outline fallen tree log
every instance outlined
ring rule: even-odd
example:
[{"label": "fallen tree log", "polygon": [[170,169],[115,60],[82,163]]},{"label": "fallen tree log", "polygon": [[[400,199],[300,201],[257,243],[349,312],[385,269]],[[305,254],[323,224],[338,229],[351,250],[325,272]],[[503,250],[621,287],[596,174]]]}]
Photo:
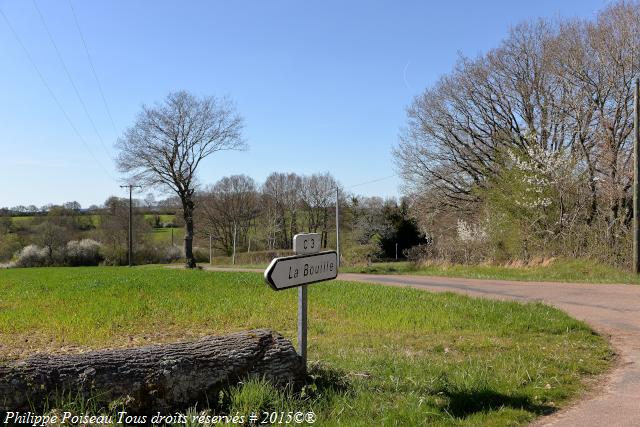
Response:
[{"label": "fallen tree log", "polygon": [[273,331],[263,329],[218,336],[209,336],[194,342],[177,343],[131,348],[95,351],[74,355],[36,355],[24,360],[0,364],[0,411],[13,411],[40,408],[51,395],[63,393],[90,398],[105,406],[116,400],[126,402],[125,409],[137,413],[163,412],[186,409],[197,404],[201,407],[208,402],[216,402],[220,390],[241,380],[252,377],[264,377],[276,384],[297,383],[303,378],[305,369],[303,362],[289,341]]}]

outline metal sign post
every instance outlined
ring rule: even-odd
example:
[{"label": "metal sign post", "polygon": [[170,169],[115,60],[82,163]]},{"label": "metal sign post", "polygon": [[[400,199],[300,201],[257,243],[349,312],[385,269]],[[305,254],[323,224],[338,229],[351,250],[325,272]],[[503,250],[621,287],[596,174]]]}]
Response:
[{"label": "metal sign post", "polygon": [[295,235],[293,239],[294,256],[274,258],[264,273],[265,281],[276,291],[298,286],[298,351],[306,367],[307,355],[308,306],[307,295],[307,284],[336,279],[338,269],[338,259],[336,251],[329,251],[319,252],[321,244],[321,235],[314,233]]},{"label": "metal sign post", "polygon": [[307,359],[307,330],[308,329],[307,316],[308,311],[307,304],[307,285],[303,285],[298,288],[298,352],[306,367]]}]

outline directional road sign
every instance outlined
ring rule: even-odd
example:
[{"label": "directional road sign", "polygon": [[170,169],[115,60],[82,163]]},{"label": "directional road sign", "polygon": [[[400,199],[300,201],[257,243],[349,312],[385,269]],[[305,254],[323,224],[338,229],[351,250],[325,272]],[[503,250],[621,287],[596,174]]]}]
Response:
[{"label": "directional road sign", "polygon": [[337,278],[337,253],[334,251],[326,251],[313,254],[306,254],[277,258],[273,259],[271,263],[264,273],[265,281],[275,290],[280,290],[322,281],[331,280]]}]

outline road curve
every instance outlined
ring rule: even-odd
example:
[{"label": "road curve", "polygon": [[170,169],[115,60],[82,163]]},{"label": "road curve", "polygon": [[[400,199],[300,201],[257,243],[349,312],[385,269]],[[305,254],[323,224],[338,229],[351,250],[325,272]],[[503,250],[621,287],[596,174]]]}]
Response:
[{"label": "road curve", "polygon": [[[339,275],[338,280],[366,282],[390,286],[407,287],[436,292],[453,292],[478,297],[529,302],[542,302],[554,306],[587,323],[599,333],[609,338],[618,356],[618,362],[610,373],[602,377],[594,392],[569,407],[549,416],[542,417],[534,422],[533,426],[580,427],[600,426],[613,427],[640,426],[640,286],[617,284],[588,284],[486,280],[410,275],[380,275],[347,273]],[[229,271],[229,269],[204,267],[213,270]],[[254,269],[239,269],[239,271],[263,271]]]},{"label": "road curve", "polygon": [[483,280],[424,276],[393,275],[341,274],[337,279],[413,288],[438,292],[453,292],[478,297],[532,302],[537,301],[552,305],[587,323],[600,334],[608,336],[620,359],[612,372],[604,377],[596,392],[571,406],[552,415],[540,418],[533,424],[537,426],[640,426],[640,286],[634,285],[585,284]]}]

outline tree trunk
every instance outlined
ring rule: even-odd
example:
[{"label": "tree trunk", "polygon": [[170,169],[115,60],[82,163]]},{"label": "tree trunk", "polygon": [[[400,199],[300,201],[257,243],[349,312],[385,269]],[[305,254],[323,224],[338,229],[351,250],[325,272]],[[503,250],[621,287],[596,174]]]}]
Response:
[{"label": "tree trunk", "polygon": [[208,402],[216,403],[220,390],[248,377],[264,377],[276,384],[298,384],[305,374],[305,366],[289,341],[278,334],[269,330],[263,329],[236,333],[223,336],[209,336],[194,342],[168,344],[126,349],[103,350],[74,355],[37,355],[24,360],[0,364],[0,411],[42,410],[50,395],[57,393],[87,398],[92,397],[97,404],[106,406],[118,399],[125,403],[125,410],[140,414],[154,412],[183,411],[197,404],[202,407]]},{"label": "tree trunk", "polygon": [[193,252],[194,221],[193,219],[194,207],[194,203],[190,196],[182,196],[183,211],[183,215],[185,223],[184,249],[185,257],[185,266],[188,268],[196,268],[196,261]]}]

